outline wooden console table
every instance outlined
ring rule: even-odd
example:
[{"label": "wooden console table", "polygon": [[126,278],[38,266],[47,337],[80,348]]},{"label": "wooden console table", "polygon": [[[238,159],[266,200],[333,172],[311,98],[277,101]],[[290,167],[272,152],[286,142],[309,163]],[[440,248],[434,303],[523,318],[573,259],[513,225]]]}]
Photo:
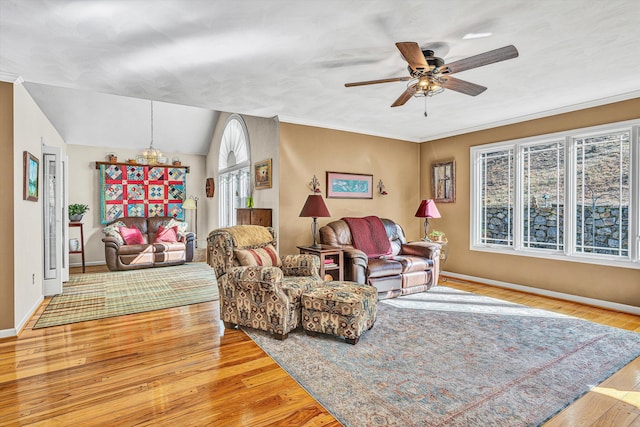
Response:
[{"label": "wooden console table", "polygon": [[76,227],[80,228],[80,249],[78,250],[73,251],[69,250],[69,254],[81,254],[82,266],[82,273],[85,273],[85,257],[84,246],[83,227],[83,223],[81,222],[69,222],[69,227]]}]

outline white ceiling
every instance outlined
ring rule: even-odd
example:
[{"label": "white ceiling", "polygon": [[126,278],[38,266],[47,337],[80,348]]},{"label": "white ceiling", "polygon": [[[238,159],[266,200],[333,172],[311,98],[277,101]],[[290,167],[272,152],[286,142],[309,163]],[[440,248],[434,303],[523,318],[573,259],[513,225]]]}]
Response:
[{"label": "white ceiling", "polygon": [[[144,148],[150,144],[150,99],[154,101],[154,146],[166,151],[206,154],[218,110],[264,117],[278,116],[280,121],[332,128],[419,142],[518,121],[640,96],[640,9],[636,0],[451,0],[446,2],[381,0],[354,1],[334,0],[161,0],[94,0],[72,1],[0,0],[0,76],[22,76],[26,87],[68,144]],[[513,43],[521,53],[518,58],[462,72],[455,77],[489,87],[485,93],[473,98],[450,90],[428,99],[429,117],[423,117],[424,98],[412,99],[402,107],[390,108],[391,103],[406,89],[406,82],[345,88],[343,83],[407,75],[406,64],[393,43],[400,41],[415,41],[422,46],[431,46],[447,63]],[[490,37],[466,40],[462,37],[469,32],[492,32]]]}]

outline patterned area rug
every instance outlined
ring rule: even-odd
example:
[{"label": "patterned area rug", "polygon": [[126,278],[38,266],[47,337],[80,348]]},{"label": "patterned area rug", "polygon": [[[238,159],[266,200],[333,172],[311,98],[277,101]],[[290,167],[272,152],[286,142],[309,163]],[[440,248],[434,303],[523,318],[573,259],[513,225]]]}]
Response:
[{"label": "patterned area rug", "polygon": [[192,263],[184,265],[129,271],[81,274],[72,275],[69,282],[63,285],[63,294],[54,296],[36,323],[33,329],[136,313],[217,300],[218,292],[214,271],[206,263]]},{"label": "patterned area rug", "polygon": [[441,286],[431,291],[379,302],[377,323],[353,346],[331,336],[308,337],[300,329],[290,333],[289,338],[281,342],[260,331],[245,329],[248,335],[257,343],[345,426],[536,426],[544,422],[640,354],[640,334],[634,333],[542,310],[506,302]]}]

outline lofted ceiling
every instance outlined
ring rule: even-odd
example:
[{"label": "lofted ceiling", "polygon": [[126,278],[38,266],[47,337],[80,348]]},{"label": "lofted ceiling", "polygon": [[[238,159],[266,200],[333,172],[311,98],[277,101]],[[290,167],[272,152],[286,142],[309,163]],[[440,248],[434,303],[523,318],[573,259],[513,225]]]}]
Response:
[{"label": "lofted ceiling", "polygon": [[[199,154],[206,154],[219,110],[263,117],[278,117],[279,121],[325,127],[418,142],[640,96],[640,11],[635,0],[452,0],[448,2],[379,0],[355,1],[331,0],[305,1],[283,0],[81,0],[0,0],[0,78],[22,77],[25,86],[67,143],[113,147],[146,148],[150,140],[150,101],[154,100],[154,142],[160,150]],[[389,107],[406,88],[407,81],[346,88],[343,83],[408,75],[406,63],[393,43],[400,41],[414,41],[450,62],[511,44],[518,48],[520,57],[458,73],[455,77],[488,87],[487,91],[475,97],[449,90],[427,99],[428,117],[424,117],[425,98],[410,99],[403,107]],[[492,33],[488,37],[464,39],[470,33]]]}]

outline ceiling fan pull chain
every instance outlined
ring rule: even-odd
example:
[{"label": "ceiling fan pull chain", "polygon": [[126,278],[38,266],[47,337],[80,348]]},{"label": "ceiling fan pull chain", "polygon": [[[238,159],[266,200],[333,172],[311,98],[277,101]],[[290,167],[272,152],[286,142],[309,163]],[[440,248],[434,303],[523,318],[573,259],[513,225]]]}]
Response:
[{"label": "ceiling fan pull chain", "polygon": [[427,108],[427,100],[428,96],[424,96],[425,107],[424,110],[424,116],[427,117],[428,117]]}]

